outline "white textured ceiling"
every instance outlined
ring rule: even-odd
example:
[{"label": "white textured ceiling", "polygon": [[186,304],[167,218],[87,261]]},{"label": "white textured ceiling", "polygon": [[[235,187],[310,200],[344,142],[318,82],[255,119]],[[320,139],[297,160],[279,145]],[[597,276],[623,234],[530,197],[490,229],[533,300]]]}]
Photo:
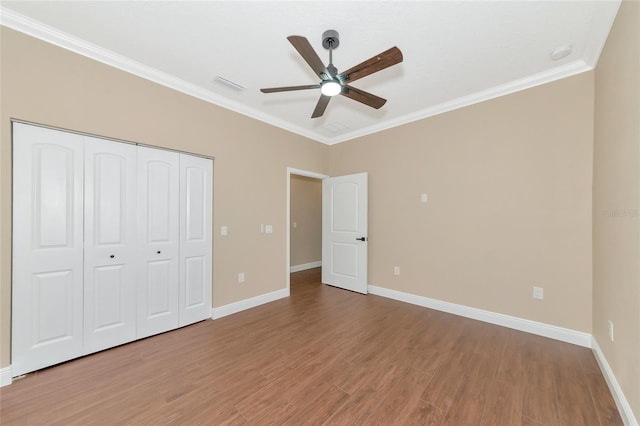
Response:
[{"label": "white textured ceiling", "polygon": [[[2,24],[208,101],[328,144],[336,143],[585,71],[594,68],[621,2],[617,1],[560,1],[444,2],[392,1],[204,2],[169,1],[165,2],[94,2],[72,1],[24,2],[2,1]],[[323,117],[316,119],[309,118],[319,97],[319,90],[264,94],[258,90],[265,87],[314,84],[320,81],[285,38],[290,35],[306,36],[324,62],[328,62],[328,52],[321,47],[321,34],[329,28],[340,32],[340,47],[334,51],[334,64],[343,71],[393,46],[398,46],[403,52],[404,62],[357,81],[352,85],[389,100],[379,111],[341,96],[332,99]],[[573,45],[572,54],[558,61],[551,61],[550,54],[557,46]],[[244,86],[244,90],[237,90],[220,83],[215,76],[220,76]]]}]

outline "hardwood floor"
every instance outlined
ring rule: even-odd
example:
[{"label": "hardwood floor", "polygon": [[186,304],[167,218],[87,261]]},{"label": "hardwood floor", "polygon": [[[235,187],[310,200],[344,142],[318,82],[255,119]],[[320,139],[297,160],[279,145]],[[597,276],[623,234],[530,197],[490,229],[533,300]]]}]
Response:
[{"label": "hardwood floor", "polygon": [[371,295],[365,296],[319,284],[320,269],[292,273],[291,297],[214,321],[207,321],[33,373],[0,390],[0,424],[133,424],[218,425],[235,424],[420,425],[618,425],[623,424],[590,349],[588,349]]}]

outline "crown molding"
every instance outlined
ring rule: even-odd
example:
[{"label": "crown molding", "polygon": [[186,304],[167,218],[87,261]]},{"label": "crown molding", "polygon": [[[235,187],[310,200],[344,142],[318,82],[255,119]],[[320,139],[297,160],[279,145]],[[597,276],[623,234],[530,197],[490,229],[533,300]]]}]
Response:
[{"label": "crown molding", "polygon": [[4,7],[0,7],[0,25],[4,26],[102,63],[196,98],[230,110],[316,141],[326,143],[320,136],[308,130],[223,97],[164,72],[138,62],[73,36],[35,20],[24,16]]},{"label": "crown molding", "polygon": [[583,60],[577,60],[552,69],[512,81],[445,102],[390,120],[356,131],[344,134],[327,141],[327,144],[332,145],[413,122],[472,105],[513,93],[531,88],[592,70],[593,68]]},{"label": "crown molding", "polygon": [[[393,119],[380,122],[355,131],[332,137],[326,137],[271,115],[218,95],[203,88],[90,43],[0,6],[0,24],[7,27],[137,76],[196,98],[294,133],[309,139],[329,145],[337,144],[461,108],[592,70],[602,49],[604,42],[587,53],[587,60],[577,60],[546,71],[483,90]],[[597,21],[591,31],[597,26],[606,25],[610,29],[616,14],[611,12],[603,19]]]}]

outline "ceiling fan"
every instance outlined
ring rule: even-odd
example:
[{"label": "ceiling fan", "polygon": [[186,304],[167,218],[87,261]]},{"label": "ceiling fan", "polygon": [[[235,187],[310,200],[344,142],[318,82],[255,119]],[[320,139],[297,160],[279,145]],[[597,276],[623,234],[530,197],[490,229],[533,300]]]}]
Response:
[{"label": "ceiling fan", "polygon": [[301,36],[288,36],[288,40],[312,69],[321,79],[320,83],[312,85],[294,86],[259,89],[264,93],[269,93],[313,89],[321,89],[321,96],[310,118],[316,118],[322,116],[332,96],[339,94],[379,110],[387,100],[351,86],[349,84],[359,79],[403,61],[402,53],[399,48],[393,47],[339,74],[337,69],[332,62],[332,51],[339,46],[339,33],[334,30],[328,30],[323,33],[323,47],[329,50],[329,64],[325,66],[307,39]]}]

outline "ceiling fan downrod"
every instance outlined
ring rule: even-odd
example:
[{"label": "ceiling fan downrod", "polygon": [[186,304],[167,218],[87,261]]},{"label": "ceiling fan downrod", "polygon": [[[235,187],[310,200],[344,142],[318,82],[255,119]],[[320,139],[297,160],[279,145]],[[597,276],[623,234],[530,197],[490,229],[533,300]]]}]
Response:
[{"label": "ceiling fan downrod", "polygon": [[322,44],[324,48],[329,50],[329,63],[327,69],[332,79],[336,77],[337,73],[337,68],[333,64],[332,55],[332,51],[339,46],[339,33],[335,30],[328,30],[323,33],[322,40]]}]

